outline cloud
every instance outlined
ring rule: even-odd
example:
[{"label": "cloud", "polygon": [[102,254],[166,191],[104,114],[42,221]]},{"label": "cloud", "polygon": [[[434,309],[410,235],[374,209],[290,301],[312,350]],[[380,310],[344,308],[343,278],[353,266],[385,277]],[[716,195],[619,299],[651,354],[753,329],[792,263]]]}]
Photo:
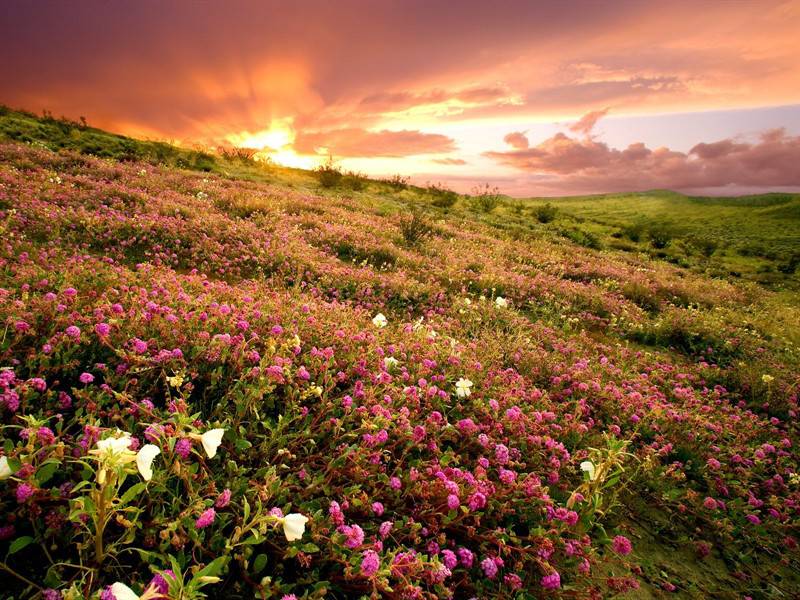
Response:
[{"label": "cloud", "polygon": [[609,192],[663,188],[685,191],[734,186],[745,188],[770,188],[800,186],[800,136],[791,136],[781,129],[764,132],[756,142],[744,142],[726,139],[711,143],[698,143],[687,153],[661,148],[651,149],[642,143],[634,143],[621,151],[591,138],[578,139],[559,133],[532,147],[504,152],[485,152],[485,156],[536,177],[539,181],[562,193]]},{"label": "cloud", "polygon": [[301,132],[297,134],[293,146],[298,153],[313,154],[323,149],[337,157],[401,157],[425,154],[447,153],[457,149],[452,138],[439,134],[426,133],[416,130],[393,131],[389,130],[373,131],[356,128],[345,128],[318,132]]},{"label": "cloud", "polygon": [[583,134],[588,137],[599,120],[607,114],[610,108],[606,108],[601,110],[592,111],[584,115],[576,122],[569,127],[570,131]]},{"label": "cloud", "polygon": [[431,162],[438,164],[452,166],[459,166],[469,164],[465,160],[461,159],[453,158],[434,158]]},{"label": "cloud", "polygon": [[507,144],[511,146],[516,149],[527,149],[529,146],[529,141],[525,133],[527,132],[512,132],[503,137],[503,141]]}]

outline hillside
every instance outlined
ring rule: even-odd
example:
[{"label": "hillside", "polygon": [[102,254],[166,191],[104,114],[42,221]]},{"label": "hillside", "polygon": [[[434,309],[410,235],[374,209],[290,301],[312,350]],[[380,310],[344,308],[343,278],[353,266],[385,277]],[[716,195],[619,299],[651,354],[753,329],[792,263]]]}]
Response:
[{"label": "hillside", "polygon": [[[346,175],[321,188],[317,174],[115,136],[86,126],[5,110],[0,117],[0,212],[0,311],[5,327],[0,347],[2,454],[0,461],[0,597],[33,597],[126,597],[115,581],[134,589],[137,597],[230,598],[608,598],[788,598],[800,595],[800,497],[798,408],[800,309],[791,291],[797,274],[780,272],[763,286],[714,268],[713,258],[671,237],[665,248],[653,248],[650,228],[625,250],[613,245],[642,212],[626,213],[621,199],[551,201],[558,212],[538,220],[540,200],[515,201],[488,193],[477,198]],[[732,245],[775,241],[790,249],[796,229],[770,230],[779,208],[795,220],[796,199],[780,197],[751,201],[676,199],[694,222],[730,213],[725,239]],[[664,209],[664,194],[647,201],[652,219]],[[739,217],[737,202],[747,202],[758,218]],[[686,266],[669,253],[680,247]]]}]

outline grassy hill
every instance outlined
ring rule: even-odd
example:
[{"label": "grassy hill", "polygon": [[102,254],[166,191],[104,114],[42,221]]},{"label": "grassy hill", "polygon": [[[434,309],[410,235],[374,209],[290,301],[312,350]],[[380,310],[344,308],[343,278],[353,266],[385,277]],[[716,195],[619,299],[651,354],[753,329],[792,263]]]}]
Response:
[{"label": "grassy hill", "polygon": [[[664,222],[683,229],[660,248],[657,213],[670,199],[658,192],[629,213],[624,198],[572,199],[552,202],[554,213],[539,200],[514,201],[489,191],[475,197],[346,174],[306,172],[115,136],[78,124],[6,110],[0,117],[0,316],[5,327],[0,343],[0,598],[125,598],[123,583],[144,598],[608,598],[790,598],[800,594],[800,497],[798,407],[800,315],[789,271],[761,284],[730,274],[722,257],[683,242],[724,216],[729,245],[770,242],[770,210],[792,212],[794,199],[770,196],[738,201],[674,198],[693,216]],[[636,240],[631,230],[647,205],[647,223]],[[760,216],[742,219],[738,202]]]}]

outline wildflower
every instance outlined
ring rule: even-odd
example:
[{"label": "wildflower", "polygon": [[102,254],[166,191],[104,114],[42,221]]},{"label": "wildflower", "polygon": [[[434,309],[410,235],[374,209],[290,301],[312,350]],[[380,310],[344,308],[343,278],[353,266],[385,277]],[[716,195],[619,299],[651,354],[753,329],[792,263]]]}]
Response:
[{"label": "wildflower", "polygon": [[305,530],[305,526],[309,519],[304,515],[297,513],[290,513],[281,519],[281,521],[286,539],[290,542],[301,539]]},{"label": "wildflower", "polygon": [[595,466],[592,462],[587,460],[580,463],[580,467],[581,471],[586,472],[588,475],[590,481],[594,481],[596,476]]},{"label": "wildflower", "polygon": [[453,510],[457,509],[460,505],[460,500],[458,496],[454,494],[450,494],[447,498],[447,503],[449,510]]},{"label": "wildflower", "polygon": [[377,516],[382,516],[384,512],[384,506],[382,503],[378,502],[373,502],[371,506],[373,513]]},{"label": "wildflower", "polygon": [[540,582],[543,588],[548,589],[557,589],[561,587],[560,575],[556,570],[550,574],[543,577]]},{"label": "wildflower", "polygon": [[168,595],[169,589],[169,582],[167,581],[167,577],[174,580],[175,576],[173,570],[168,569],[160,573],[156,573],[153,577],[148,588],[155,588],[155,591],[164,596]]},{"label": "wildflower", "polygon": [[111,596],[116,600],[139,600],[139,596],[130,588],[126,585],[120,582],[115,582],[110,588]]},{"label": "wildflower", "polygon": [[774,377],[768,374],[764,374],[761,378],[763,383],[767,384],[768,386],[773,380],[774,382]]},{"label": "wildflower", "polygon": [[498,569],[497,565],[493,559],[488,557],[481,561],[480,565],[486,577],[490,579],[494,579],[498,573]]},{"label": "wildflower", "polygon": [[89,384],[93,382],[95,377],[91,374],[87,372],[83,372],[79,377],[79,381],[84,384]]},{"label": "wildflower", "polygon": [[504,308],[508,307],[508,300],[501,296],[499,296],[495,299],[495,303],[496,307],[500,308]]},{"label": "wildflower", "polygon": [[22,504],[28,501],[33,495],[35,490],[30,484],[26,483],[22,483],[17,487],[16,494],[16,498],[18,503]]},{"label": "wildflower", "polygon": [[204,511],[196,521],[195,524],[198,529],[202,529],[211,525],[214,521],[216,516],[216,512],[213,507]]},{"label": "wildflower", "polygon": [[14,473],[11,468],[8,462],[8,459],[5,455],[0,458],[0,480],[5,480],[11,477]]},{"label": "wildflower", "polygon": [[81,331],[77,326],[73,325],[67,327],[65,331],[66,335],[74,339],[78,339],[80,337]]},{"label": "wildflower", "polygon": [[232,493],[230,489],[226,488],[218,497],[215,503],[215,507],[221,509],[227,507],[230,502]]},{"label": "wildflower", "polygon": [[201,443],[206,453],[209,458],[214,458],[221,442],[226,429],[218,428],[216,429],[211,429],[200,436]]},{"label": "wildflower", "polygon": [[473,564],[475,556],[473,552],[468,549],[463,547],[459,547],[456,552],[459,558],[460,563],[466,568],[471,568]]},{"label": "wildflower", "polygon": [[389,483],[389,484],[392,489],[397,490],[401,489],[402,485],[401,480],[397,477],[391,477]]},{"label": "wildflower", "polygon": [[151,480],[153,474],[152,465],[154,459],[161,451],[158,446],[151,444],[147,444],[138,451],[136,458],[137,467],[144,480],[147,481]]},{"label": "wildflower", "polygon": [[61,593],[57,590],[49,588],[42,591],[42,596],[43,600],[61,600],[63,597]]},{"label": "wildflower", "polygon": [[379,533],[380,537],[384,539],[388,536],[394,524],[390,521],[385,521],[380,525],[379,529]]},{"label": "wildflower", "polygon": [[378,554],[373,550],[367,550],[363,552],[363,558],[361,564],[361,571],[364,576],[369,577],[373,576],[380,568],[380,559]]},{"label": "wildflower", "polygon": [[458,564],[458,560],[454,552],[446,549],[442,551],[443,563],[447,568],[451,570],[455,568]]},{"label": "wildflower", "polygon": [[471,387],[473,386],[473,382],[468,379],[464,378],[460,378],[456,383],[456,395],[461,398],[465,398],[471,395]]},{"label": "wildflower", "polygon": [[714,499],[710,497],[706,497],[703,503],[704,507],[710,510],[715,510],[718,506],[717,501]]},{"label": "wildflower", "polygon": [[189,458],[193,444],[191,439],[187,438],[180,438],[176,443],[174,449],[175,453],[180,457],[185,460]]},{"label": "wildflower", "polygon": [[613,538],[612,543],[612,547],[615,552],[621,555],[628,555],[632,550],[632,545],[630,541],[626,536],[618,535]]},{"label": "wildflower", "polygon": [[95,331],[98,336],[102,338],[107,337],[110,332],[110,326],[106,323],[99,323],[95,325]]},{"label": "wildflower", "polygon": [[372,320],[373,325],[378,328],[382,328],[386,326],[388,322],[387,318],[381,313],[378,313]]}]

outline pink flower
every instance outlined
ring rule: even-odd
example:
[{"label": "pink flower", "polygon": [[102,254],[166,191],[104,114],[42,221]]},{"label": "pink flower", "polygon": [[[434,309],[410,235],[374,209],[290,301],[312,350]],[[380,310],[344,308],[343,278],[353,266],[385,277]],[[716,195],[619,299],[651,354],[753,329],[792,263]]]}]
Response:
[{"label": "pink flower", "polygon": [[363,552],[363,558],[361,564],[361,571],[364,576],[369,577],[373,576],[380,568],[380,559],[378,554],[372,550],[367,550]]},{"label": "pink flower", "polygon": [[490,579],[494,579],[498,572],[498,568],[493,558],[489,558],[487,557],[481,561],[480,565],[486,577]]},{"label": "pink flower", "polygon": [[28,501],[33,495],[35,490],[30,484],[26,483],[22,483],[17,487],[16,494],[16,498],[18,503],[22,504]]},{"label": "pink flower", "polygon": [[451,570],[455,568],[458,564],[458,560],[454,552],[450,550],[443,550],[442,553],[443,559],[443,563],[447,568]]},{"label": "pink flower", "polygon": [[176,443],[174,449],[176,454],[185,460],[188,459],[192,449],[193,443],[191,439],[187,438],[180,438]]},{"label": "pink flower", "polygon": [[383,504],[379,502],[373,502],[371,506],[373,513],[377,516],[382,516],[384,513],[384,509],[385,511]]},{"label": "pink flower", "polygon": [[460,505],[460,500],[458,496],[454,494],[450,494],[447,498],[447,503],[449,510],[453,510],[457,509]]},{"label": "pink flower", "polygon": [[401,480],[397,477],[391,477],[390,480],[389,484],[392,489],[397,490],[401,489],[402,485]]},{"label": "pink flower", "polygon": [[230,489],[226,488],[220,494],[215,502],[215,508],[221,509],[227,507],[230,502],[232,494]]},{"label": "pink flower", "polygon": [[216,512],[213,508],[209,508],[200,515],[195,524],[198,529],[202,529],[211,525],[214,521],[216,516]]},{"label": "pink flower", "polygon": [[621,555],[628,555],[632,550],[632,545],[630,541],[626,536],[618,535],[613,538],[612,543],[612,547],[615,552]]},{"label": "pink flower", "polygon": [[95,379],[93,375],[87,372],[83,372],[79,377],[79,381],[84,384],[88,384],[92,383]]},{"label": "pink flower", "polygon": [[540,582],[543,588],[548,589],[557,589],[561,587],[560,574],[555,571],[550,574],[543,577]]},{"label": "pink flower", "polygon": [[70,325],[65,331],[66,335],[74,339],[78,339],[80,337],[81,331],[77,326],[73,325]]},{"label": "pink flower", "polygon": [[714,499],[710,497],[706,497],[703,503],[703,506],[709,510],[716,510],[718,506],[717,501]]},{"label": "pink flower", "polygon": [[110,325],[104,323],[99,323],[95,325],[95,331],[98,336],[102,338],[107,337],[110,332]]}]

